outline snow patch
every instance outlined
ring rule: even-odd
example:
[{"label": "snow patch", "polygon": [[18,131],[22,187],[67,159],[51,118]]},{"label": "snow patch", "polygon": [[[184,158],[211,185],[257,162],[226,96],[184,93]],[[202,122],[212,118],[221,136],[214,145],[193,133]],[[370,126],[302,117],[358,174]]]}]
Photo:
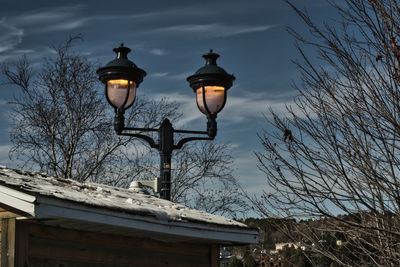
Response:
[{"label": "snow patch", "polygon": [[224,217],[189,208],[182,205],[148,195],[140,194],[136,193],[129,189],[119,188],[99,184],[83,182],[78,182],[73,180],[57,178],[41,173],[15,170],[0,165],[0,185],[11,186],[16,187],[25,192],[58,198],[97,207],[103,207],[115,210],[143,216],[150,216],[161,221],[177,221],[181,222],[184,221],[233,227],[248,228],[246,225]]}]

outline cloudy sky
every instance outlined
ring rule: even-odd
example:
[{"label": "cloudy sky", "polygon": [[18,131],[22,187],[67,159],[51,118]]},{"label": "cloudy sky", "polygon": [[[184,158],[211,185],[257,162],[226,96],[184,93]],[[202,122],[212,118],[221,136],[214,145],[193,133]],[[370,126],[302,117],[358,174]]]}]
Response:
[{"label": "cloudy sky", "polygon": [[[57,46],[65,42],[69,35],[82,34],[85,41],[76,43],[74,48],[91,59],[104,64],[113,59],[114,54],[111,50],[122,42],[133,50],[129,56],[138,66],[146,71],[148,75],[140,86],[138,94],[145,94],[150,97],[159,98],[165,96],[180,103],[184,116],[175,127],[197,130],[205,130],[206,118],[197,110],[194,94],[186,82],[186,77],[192,74],[205,63],[201,55],[212,49],[221,55],[218,64],[237,77],[234,85],[228,92],[228,99],[225,108],[218,116],[218,141],[232,144],[238,178],[243,187],[254,193],[260,192],[265,186],[262,173],[257,168],[254,152],[263,150],[256,135],[264,129],[268,129],[264,119],[270,107],[279,112],[284,112],[284,106],[291,103],[297,94],[290,85],[298,79],[298,71],[290,61],[298,56],[293,44],[293,39],[286,31],[286,26],[293,26],[299,31],[305,31],[305,27],[291,9],[282,0],[236,0],[204,1],[178,0],[115,1],[93,0],[83,1],[71,0],[67,1],[61,0],[0,0],[0,63],[7,63],[25,54],[39,67],[43,58],[52,54],[51,46]],[[8,133],[10,119],[7,115],[9,108],[7,101],[16,93],[14,88],[2,86],[0,93],[0,115],[3,122],[0,126],[0,164],[13,167],[17,164],[8,159],[10,144]],[[322,0],[294,0],[295,4],[302,8],[306,6],[309,12],[318,22],[332,16],[332,9]],[[99,91],[104,88],[99,83]]]}]

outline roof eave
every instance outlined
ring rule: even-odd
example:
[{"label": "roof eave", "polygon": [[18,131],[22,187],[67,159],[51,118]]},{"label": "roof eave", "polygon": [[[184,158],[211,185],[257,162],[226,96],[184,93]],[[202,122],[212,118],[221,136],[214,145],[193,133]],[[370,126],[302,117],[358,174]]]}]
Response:
[{"label": "roof eave", "polygon": [[168,218],[159,219],[154,216],[146,216],[86,205],[82,203],[59,199],[40,195],[35,196],[9,188],[4,186],[0,186],[0,202],[6,205],[11,205],[22,212],[31,216],[31,219],[35,219],[39,220],[51,218],[59,218],[76,221],[75,228],[79,228],[80,222],[84,225],[92,224],[102,231],[106,232],[129,233],[129,231],[141,231],[167,236],[176,236],[180,239],[198,239],[206,242],[230,245],[253,244],[258,243],[258,231],[254,229],[237,227],[207,223],[168,220]]}]

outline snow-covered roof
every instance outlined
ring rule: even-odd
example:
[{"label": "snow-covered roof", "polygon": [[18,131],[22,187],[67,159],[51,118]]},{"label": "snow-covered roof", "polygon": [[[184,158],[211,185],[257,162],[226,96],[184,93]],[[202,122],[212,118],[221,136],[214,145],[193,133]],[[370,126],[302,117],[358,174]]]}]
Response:
[{"label": "snow-covered roof", "polygon": [[[220,239],[216,238],[216,241],[239,243],[257,243],[257,231],[239,222],[220,216],[207,213],[149,195],[140,194],[128,189],[113,187],[105,185],[52,177],[44,173],[16,170],[0,166],[0,203],[14,208],[34,218],[40,219],[47,218],[66,218],[70,220],[77,220],[101,224],[114,225],[121,227],[152,232],[161,232],[165,234],[183,234],[182,229],[188,230],[187,236],[202,238],[205,231],[210,231],[210,237],[216,237],[223,233]],[[232,234],[238,237],[229,238]],[[195,234],[193,230],[201,232]],[[224,235],[226,240],[222,240]]]}]

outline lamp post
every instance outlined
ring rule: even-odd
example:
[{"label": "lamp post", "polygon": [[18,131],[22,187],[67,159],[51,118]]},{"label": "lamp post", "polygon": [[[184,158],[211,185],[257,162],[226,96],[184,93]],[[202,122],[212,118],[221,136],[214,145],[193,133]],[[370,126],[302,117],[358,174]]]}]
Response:
[{"label": "lamp post", "polygon": [[[178,130],[174,128],[168,119],[164,119],[159,128],[138,128],[126,127],[124,123],[124,116],[125,110],[132,106],[136,97],[136,90],[146,75],[145,71],[139,68],[131,61],[127,58],[127,54],[132,50],[122,44],[118,47],[112,50],[118,55],[105,66],[98,69],[97,73],[101,82],[105,83],[105,92],[107,100],[115,109],[114,128],[118,135],[136,137],[144,140],[153,148],[158,149],[160,156],[160,171],[161,189],[160,196],[164,199],[170,200],[171,175],[171,157],[173,149],[180,149],[186,142],[197,140],[213,140],[217,133],[217,126],[216,119],[217,115],[223,108],[226,102],[227,90],[231,87],[235,77],[229,74],[223,69],[217,65],[216,61],[219,55],[211,51],[203,56],[206,61],[205,65],[187,79],[196,95],[196,100],[199,110],[207,116],[207,131],[201,131]],[[199,136],[191,136],[183,138],[175,143],[174,138],[174,133],[190,135],[201,135]],[[152,137],[142,134],[144,132],[158,132],[158,144]]]}]

